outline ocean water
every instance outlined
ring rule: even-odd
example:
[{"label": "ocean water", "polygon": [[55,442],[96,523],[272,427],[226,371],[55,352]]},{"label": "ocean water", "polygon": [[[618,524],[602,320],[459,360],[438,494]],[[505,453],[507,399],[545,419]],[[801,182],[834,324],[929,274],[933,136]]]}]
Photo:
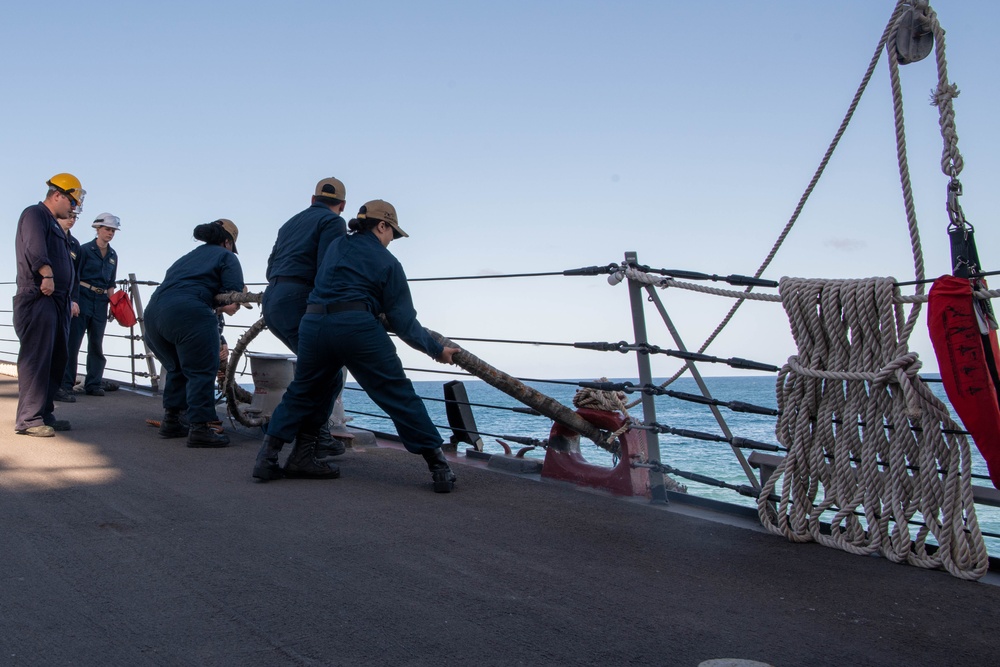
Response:
[{"label": "ocean water", "polygon": [[[464,381],[472,406],[477,429],[482,435],[485,452],[502,453],[504,448],[496,441],[506,436],[517,436],[545,440],[553,423],[547,418],[513,412],[509,408],[522,407],[519,402],[482,381]],[[662,461],[678,469],[701,474],[733,484],[748,484],[747,477],[728,444],[711,442],[661,434],[659,440]],[[775,381],[773,377],[713,377],[704,379],[713,397],[725,401],[741,401],[765,407],[776,408]],[[721,431],[709,407],[666,397],[656,397],[656,421],[663,425],[721,435]],[[349,383],[343,397],[351,426],[395,434],[392,423],[355,383]],[[720,409],[733,435],[776,445],[774,417]],[[420,381],[413,383],[418,395],[424,398],[429,413],[446,443],[451,435],[444,404],[443,381]],[[745,506],[756,507],[756,501],[732,491],[680,478],[675,478],[688,486],[689,493]],[[527,384],[572,409],[572,398],[578,388],[574,384],[528,382]],[[1000,534],[1000,509],[977,505],[977,514],[983,532]],[[585,438],[581,438],[581,452],[590,463],[609,466],[613,464],[611,455]],[[681,378],[668,387],[674,391],[701,394],[692,378]],[[973,445],[974,473],[987,475],[986,464]],[[1000,539],[986,537],[986,544],[990,554],[1000,556]],[[941,383],[929,383],[932,390],[948,404]],[[545,451],[539,448],[527,453],[525,457],[542,459]],[[642,419],[642,407],[638,404],[629,411],[636,418]],[[974,485],[991,486],[989,480],[973,480]],[[638,400],[641,394],[628,394],[627,403]],[[515,452],[523,446],[507,440]],[[460,442],[458,450],[463,451],[469,446]],[[748,458],[751,450],[741,450]]]}]

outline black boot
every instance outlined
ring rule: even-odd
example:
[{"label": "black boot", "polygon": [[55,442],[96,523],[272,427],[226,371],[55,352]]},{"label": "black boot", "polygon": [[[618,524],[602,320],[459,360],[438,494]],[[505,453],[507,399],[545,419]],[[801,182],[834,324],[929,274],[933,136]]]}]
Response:
[{"label": "black boot", "polygon": [[283,471],[285,477],[294,478],[330,479],[339,477],[339,467],[325,462],[317,461],[315,456],[318,434],[305,434],[300,432],[297,436],[292,450],[285,464]]},{"label": "black boot", "polygon": [[204,421],[200,423],[192,423],[188,435],[187,446],[193,448],[218,448],[227,446],[230,442],[228,436],[216,432],[207,425]]},{"label": "black boot", "polygon": [[344,454],[346,450],[345,444],[338,439],[333,438],[328,428],[324,426],[320,428],[315,450],[315,459],[321,462],[329,462],[335,457]]},{"label": "black boot", "polygon": [[167,439],[183,437],[189,435],[190,426],[182,411],[175,409],[167,409],[164,414],[159,431],[159,437]]},{"label": "black boot", "polygon": [[437,493],[449,493],[452,491],[457,478],[450,468],[448,462],[440,448],[422,450],[422,454],[432,475],[434,491]]},{"label": "black boot", "polygon": [[252,475],[253,477],[262,481],[267,481],[279,479],[284,475],[278,461],[279,453],[285,443],[281,440],[268,434],[264,439],[262,446],[258,454]]}]

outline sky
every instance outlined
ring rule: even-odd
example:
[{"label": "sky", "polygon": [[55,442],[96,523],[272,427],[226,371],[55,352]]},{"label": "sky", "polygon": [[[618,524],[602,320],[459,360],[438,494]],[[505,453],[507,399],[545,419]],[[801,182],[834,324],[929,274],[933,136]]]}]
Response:
[{"label": "sky", "polygon": [[[47,4],[9,3],[0,13],[0,73],[6,100],[0,110],[0,234],[12,239],[20,211],[44,197],[46,179],[65,170],[78,176],[88,192],[76,236],[91,239],[88,223],[105,210],[121,217],[123,227],[114,242],[123,272],[158,281],[171,263],[197,245],[190,233],[198,224],[226,216],[238,224],[240,257],[248,283],[263,283],[267,257],[281,223],[307,206],[316,180],[334,175],[347,185],[347,219],[367,200],[381,198],[396,205],[401,225],[411,236],[389,246],[411,278],[550,272],[620,262],[628,250],[649,267],[752,276],[786,224],[846,111],[895,4],[890,0],[719,2],[544,0],[503,2],[281,2],[68,3],[56,0]],[[889,276],[912,281],[913,266],[899,182],[887,63],[884,57],[832,162],[764,278]],[[557,342],[633,340],[626,285],[610,286],[605,277],[556,277],[411,283],[421,323],[448,336]],[[955,101],[959,146],[965,159],[962,203],[987,269],[996,269],[1000,137],[994,27],[1000,23],[1000,5],[982,0],[943,0],[933,4],[947,33],[947,68],[962,93]],[[933,56],[902,70],[908,153],[928,277],[950,271],[938,112],[927,102],[938,78]],[[516,377],[630,377],[636,374],[634,357],[553,347],[466,342],[465,348]],[[779,304],[748,303],[708,352],[781,364],[796,350]],[[687,348],[697,349],[730,307],[731,300],[671,290],[659,292]],[[667,349],[677,347],[653,308],[647,308],[649,341]],[[937,368],[922,321],[910,342],[930,372]],[[448,369],[405,347],[400,351],[408,368]],[[653,375],[672,375],[678,362],[656,356]],[[265,335],[257,343],[262,352],[282,349]],[[706,374],[734,374],[727,367],[706,367]],[[247,324],[260,312],[241,314]]]}]

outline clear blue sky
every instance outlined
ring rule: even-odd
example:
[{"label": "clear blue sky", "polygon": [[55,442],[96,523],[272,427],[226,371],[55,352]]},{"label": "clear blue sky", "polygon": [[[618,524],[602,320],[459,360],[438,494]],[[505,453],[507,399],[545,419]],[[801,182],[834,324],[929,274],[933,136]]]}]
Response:
[{"label": "clear blue sky", "polygon": [[[68,3],[57,0],[46,4],[15,3],[2,11],[0,50],[5,102],[0,109],[0,233],[11,239],[20,210],[43,197],[46,178],[65,170],[79,176],[88,192],[78,237],[90,238],[87,223],[104,210],[120,215],[123,228],[115,242],[123,271],[158,281],[171,262],[194,247],[190,231],[199,223],[226,216],[240,226],[239,249],[248,282],[261,282],[276,229],[306,204],[317,179],[335,175],[347,184],[349,213],[371,198],[393,201],[409,237],[390,246],[411,277],[550,271],[620,261],[628,249],[649,265],[724,274],[754,272],[784,225],[840,122],[894,5],[891,0],[822,2],[526,1],[503,2]],[[854,277],[884,275],[913,279],[896,164],[887,66],[883,58],[853,124],[803,216],[766,276]],[[413,284],[421,322],[451,336],[565,341],[631,339],[625,286],[609,287],[602,277]],[[986,268],[1000,269],[997,217],[1000,135],[994,45],[1000,10],[995,2],[946,0],[933,3],[947,32],[949,75],[963,92],[955,103],[964,168],[965,212],[976,228]],[[909,151],[929,276],[949,271],[937,113],[927,102],[937,78],[932,58],[903,69]],[[513,374],[538,377],[623,376],[635,373],[629,357],[469,343],[469,350]],[[781,306],[749,304],[711,352],[780,363],[794,352]],[[689,347],[697,347],[729,307],[729,300],[662,293]],[[662,326],[650,321],[650,340],[673,348]],[[936,367],[922,333],[913,340],[928,368]],[[654,373],[668,376],[677,365],[660,359]],[[435,367],[426,357],[411,356],[407,365]]]}]

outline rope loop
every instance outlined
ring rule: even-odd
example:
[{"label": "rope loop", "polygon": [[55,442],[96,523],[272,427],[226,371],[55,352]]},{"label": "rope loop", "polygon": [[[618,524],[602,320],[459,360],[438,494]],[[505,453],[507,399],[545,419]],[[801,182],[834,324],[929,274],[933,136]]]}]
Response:
[{"label": "rope loop", "polygon": [[911,352],[894,359],[873,375],[872,381],[873,387],[883,387],[887,386],[894,380],[900,385],[899,378],[905,378],[911,380],[918,375],[918,371],[923,366],[916,353]]},{"label": "rope loop", "polygon": [[[776,388],[779,415],[775,437],[789,452],[761,489],[758,504],[759,517],[767,529],[797,543],[812,541],[857,554],[879,554],[893,561],[946,570],[960,579],[978,579],[988,571],[988,557],[972,499],[970,447],[944,405],[919,377],[920,359],[907,349],[908,329],[897,300],[898,290],[892,278],[828,281],[785,278],[779,288],[798,351],[779,371]],[[929,540],[937,541],[938,549],[931,554]],[[829,534],[821,529],[821,521],[830,525]]]}]

